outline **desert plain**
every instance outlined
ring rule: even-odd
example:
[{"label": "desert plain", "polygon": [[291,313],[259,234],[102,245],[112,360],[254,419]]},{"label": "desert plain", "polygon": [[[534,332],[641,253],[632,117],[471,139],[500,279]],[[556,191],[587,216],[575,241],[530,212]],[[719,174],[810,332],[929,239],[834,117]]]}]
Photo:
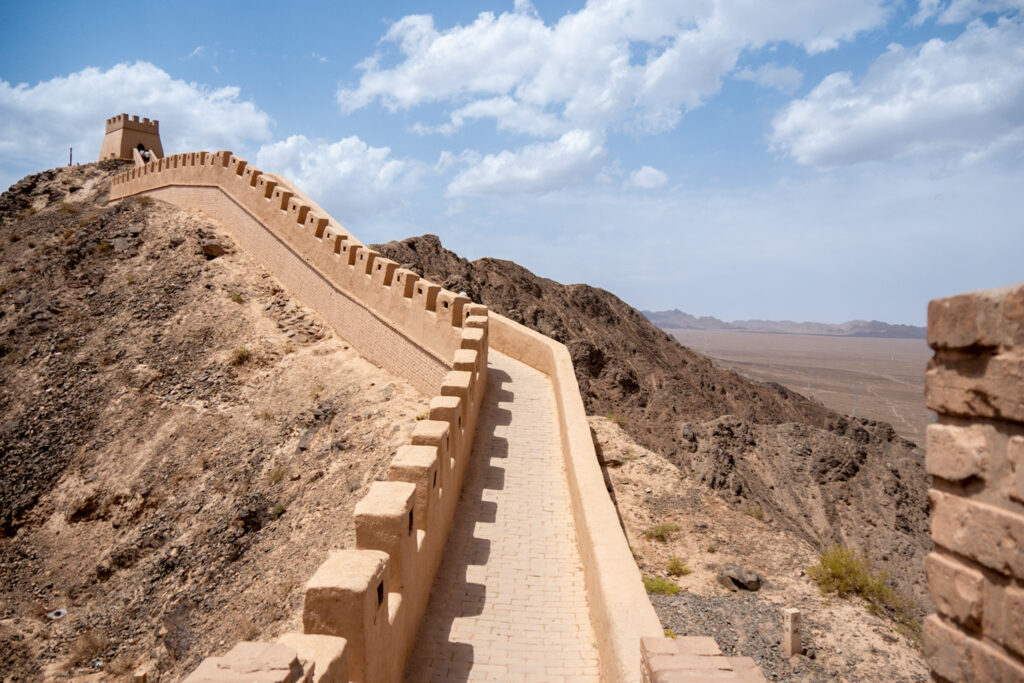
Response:
[{"label": "desert plain", "polygon": [[685,346],[714,359],[721,365],[757,380],[777,383],[819,401],[827,407],[841,413],[890,423],[899,435],[923,447],[925,428],[935,417],[924,403],[924,374],[931,351],[923,339],[897,339],[761,333],[726,330],[666,330]]}]

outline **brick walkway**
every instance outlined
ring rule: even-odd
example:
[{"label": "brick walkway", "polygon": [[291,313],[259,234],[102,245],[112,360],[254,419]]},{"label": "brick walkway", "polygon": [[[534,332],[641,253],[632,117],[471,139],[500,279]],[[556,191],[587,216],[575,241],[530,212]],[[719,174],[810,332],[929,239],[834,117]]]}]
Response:
[{"label": "brick walkway", "polygon": [[588,610],[583,571],[577,547],[558,433],[556,408],[550,381],[545,375],[491,349],[487,394],[480,412],[472,460],[468,467],[461,498],[446,550],[407,670],[407,681],[597,681],[599,677],[597,649]]}]

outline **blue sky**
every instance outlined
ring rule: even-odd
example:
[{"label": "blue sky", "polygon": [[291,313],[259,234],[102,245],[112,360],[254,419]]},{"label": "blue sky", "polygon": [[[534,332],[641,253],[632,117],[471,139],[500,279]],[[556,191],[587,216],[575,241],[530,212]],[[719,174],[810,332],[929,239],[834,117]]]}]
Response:
[{"label": "blue sky", "polygon": [[160,119],[165,152],[230,149],[264,169],[290,177],[366,243],[433,232],[463,256],[509,258],[548,278],[603,286],[641,309],[672,308],[729,319],[762,318],[837,322],[857,317],[923,325],[928,299],[1024,280],[1024,0],[736,0],[556,2],[298,3],[4,3],[0,14],[0,185],[65,162],[70,145],[79,161],[96,159],[106,117],[122,111]]}]

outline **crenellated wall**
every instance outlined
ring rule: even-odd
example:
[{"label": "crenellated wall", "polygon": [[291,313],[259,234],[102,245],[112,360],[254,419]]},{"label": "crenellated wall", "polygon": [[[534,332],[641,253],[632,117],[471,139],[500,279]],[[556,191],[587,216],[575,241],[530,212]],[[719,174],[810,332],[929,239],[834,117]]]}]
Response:
[{"label": "crenellated wall", "polygon": [[332,553],[309,581],[304,592],[303,634],[285,634],[277,643],[239,643],[225,657],[209,657],[187,679],[194,681],[247,679],[258,671],[270,681],[399,681],[446,545],[468,459],[487,376],[488,324],[487,309],[423,279],[367,248],[281,177],[265,174],[228,152],[196,153],[171,156],[138,166],[112,179],[111,201],[144,194],[217,217],[291,292],[328,319],[360,353],[408,380],[431,398],[428,419],[417,422],[410,443],[398,450],[389,467],[388,480],[375,482],[354,510],[356,548]]},{"label": "crenellated wall", "polygon": [[1024,681],[1024,285],[975,292],[931,301],[928,310],[928,341],[935,353],[926,373],[927,406],[939,414],[938,422],[929,426],[926,435],[926,467],[935,480],[930,495],[935,550],[926,560],[929,588],[938,612],[925,620],[924,653],[936,681]]}]

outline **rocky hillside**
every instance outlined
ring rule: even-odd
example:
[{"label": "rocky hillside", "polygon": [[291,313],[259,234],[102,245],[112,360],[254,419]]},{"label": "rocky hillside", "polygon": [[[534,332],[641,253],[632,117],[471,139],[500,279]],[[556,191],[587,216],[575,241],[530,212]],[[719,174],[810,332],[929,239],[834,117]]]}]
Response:
[{"label": "rocky hillside", "polygon": [[919,448],[897,436],[889,424],[846,417],[777,384],[762,384],[721,368],[678,343],[635,310],[607,291],[581,284],[565,285],[539,277],[512,262],[487,258],[471,262],[442,247],[436,236],[427,235],[375,246],[381,253],[453,291],[464,291],[471,299],[568,345],[586,408],[590,415],[612,416],[639,444],[658,453],[697,478],[739,509],[758,504],[771,522],[801,535],[819,548],[838,543],[862,548],[892,575],[899,588],[917,601],[919,614],[928,607],[922,560],[931,547],[928,532],[927,480]]},{"label": "rocky hillside", "polygon": [[166,681],[179,680],[206,655],[222,653],[240,639],[269,638],[298,629],[303,584],[331,549],[353,544],[351,509],[409,434],[428,402],[412,388],[365,361],[290,296],[217,225],[205,217],[150,200],[129,200],[108,208],[109,176],[122,167],[115,161],[30,175],[0,196],[0,669],[4,682],[77,679],[121,680],[138,666],[151,666]]}]

